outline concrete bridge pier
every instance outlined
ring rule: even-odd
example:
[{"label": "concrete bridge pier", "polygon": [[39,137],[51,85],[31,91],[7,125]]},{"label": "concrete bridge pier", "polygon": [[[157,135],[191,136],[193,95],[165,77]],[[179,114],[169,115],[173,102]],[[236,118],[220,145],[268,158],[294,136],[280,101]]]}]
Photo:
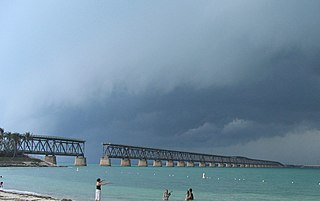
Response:
[{"label": "concrete bridge pier", "polygon": [[101,156],[100,162],[100,166],[111,166],[111,161],[109,157],[107,156],[103,156],[102,158]]},{"label": "concrete bridge pier", "polygon": [[126,158],[122,158],[124,159],[121,159],[121,164],[119,165],[126,167],[130,167],[131,166],[131,162],[130,159]]},{"label": "concrete bridge pier", "polygon": [[162,167],[162,164],[161,160],[154,160],[153,163],[153,167]]},{"label": "concrete bridge pier", "polygon": [[194,167],[194,162],[192,161],[188,161],[187,163],[187,167]]},{"label": "concrete bridge pier", "polygon": [[147,161],[146,159],[139,159],[138,163],[138,167],[147,167],[148,166]]},{"label": "concrete bridge pier", "polygon": [[57,164],[56,157],[55,155],[49,155],[51,156],[47,155],[44,157],[44,161],[47,162],[51,163],[55,165]]},{"label": "concrete bridge pier", "polygon": [[183,161],[178,161],[177,163],[177,167],[185,167],[185,162]]},{"label": "concrete bridge pier", "polygon": [[166,163],[166,167],[174,167],[174,163],[173,160],[167,160]]},{"label": "concrete bridge pier", "polygon": [[75,166],[86,166],[87,165],[86,160],[87,159],[83,156],[76,156],[75,161]]},{"label": "concrete bridge pier", "polygon": [[206,167],[206,163],[204,162],[199,162],[199,167]]}]

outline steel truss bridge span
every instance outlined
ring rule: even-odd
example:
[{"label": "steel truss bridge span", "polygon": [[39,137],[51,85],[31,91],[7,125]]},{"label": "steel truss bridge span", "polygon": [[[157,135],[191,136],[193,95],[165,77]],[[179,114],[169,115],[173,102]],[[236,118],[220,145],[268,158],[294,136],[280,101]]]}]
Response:
[{"label": "steel truss bridge span", "polygon": [[44,136],[37,135],[26,138],[21,138],[21,139],[18,144],[18,151],[23,154],[32,154],[49,155],[72,156],[84,156],[85,145],[85,141],[76,139],[62,138],[63,137]]},{"label": "steel truss bridge span", "polygon": [[147,166],[146,162],[141,165],[140,161],[154,160],[153,166],[162,166],[161,161],[168,161],[172,164],[166,166],[173,166],[173,161],[177,161],[177,166],[185,166],[185,162],[187,166],[194,166],[194,163],[199,163],[199,166],[206,166],[207,163],[209,166],[224,167],[283,167],[283,164],[275,161],[252,159],[246,157],[238,156],[229,156],[213,155],[198,153],[187,152],[171,150],[160,149],[117,144],[105,143],[103,146],[103,156],[100,161],[100,165],[111,165],[110,159],[115,158],[122,159],[121,164],[123,166],[131,166],[130,159],[138,159],[139,161],[138,167],[139,166]]},{"label": "steel truss bridge span", "polygon": [[26,135],[14,133],[3,136],[0,141],[0,155],[6,155],[10,154],[14,156],[22,155],[26,154],[39,155],[45,155],[44,161],[57,165],[56,156],[76,156],[75,165],[80,166],[86,166],[86,158],[84,157],[85,145],[85,141],[83,140],[67,138],[52,136],[36,135],[24,134]]}]

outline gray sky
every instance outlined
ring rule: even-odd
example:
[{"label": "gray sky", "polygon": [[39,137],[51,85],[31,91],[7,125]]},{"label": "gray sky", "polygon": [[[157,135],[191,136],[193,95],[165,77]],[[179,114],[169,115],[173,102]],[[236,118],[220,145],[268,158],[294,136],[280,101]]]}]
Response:
[{"label": "gray sky", "polygon": [[233,1],[177,1],[95,1],[0,1],[0,67],[1,73],[0,124],[6,131],[72,137],[86,140],[86,155],[89,162],[98,162],[102,153],[101,143],[108,142],[223,155],[239,155],[261,159],[274,160],[289,164],[320,164],[320,112],[320,1],[271,0]]}]

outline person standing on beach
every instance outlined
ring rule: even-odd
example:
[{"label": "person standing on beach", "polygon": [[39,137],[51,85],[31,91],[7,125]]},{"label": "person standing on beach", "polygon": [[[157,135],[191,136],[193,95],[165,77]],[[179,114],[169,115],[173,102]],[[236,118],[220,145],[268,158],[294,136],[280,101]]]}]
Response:
[{"label": "person standing on beach", "polygon": [[[3,181],[1,181],[0,184],[0,188],[3,188]],[[3,177],[1,176],[0,176],[1,179]]]},{"label": "person standing on beach", "polygon": [[107,184],[109,184],[109,182],[102,182],[105,181],[100,179],[100,178],[98,178],[96,184],[96,190],[95,197],[95,201],[100,201],[101,199],[101,186]]}]

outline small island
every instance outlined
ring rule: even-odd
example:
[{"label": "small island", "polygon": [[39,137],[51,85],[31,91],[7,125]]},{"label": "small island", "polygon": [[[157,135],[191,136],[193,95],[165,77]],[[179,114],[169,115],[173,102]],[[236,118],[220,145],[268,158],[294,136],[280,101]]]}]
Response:
[{"label": "small island", "polygon": [[23,135],[18,133],[5,132],[4,129],[0,128],[0,167],[51,167],[56,166],[55,164],[41,160],[41,159],[31,157],[27,155],[20,152],[19,151],[19,142],[20,144],[22,138],[30,138],[31,134],[28,132]]}]

